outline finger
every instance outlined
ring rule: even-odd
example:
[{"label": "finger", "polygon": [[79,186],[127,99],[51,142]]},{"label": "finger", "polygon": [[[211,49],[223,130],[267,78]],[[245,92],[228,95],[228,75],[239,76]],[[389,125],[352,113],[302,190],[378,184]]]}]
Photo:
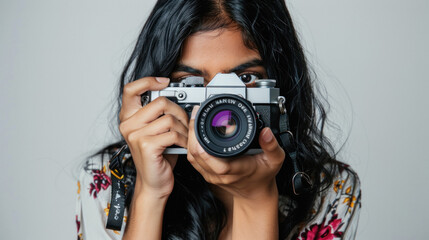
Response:
[{"label": "finger", "polygon": [[153,121],[145,126],[144,128],[148,135],[158,135],[167,132],[171,131],[175,131],[186,137],[188,136],[188,127],[186,126],[174,116],[170,114],[167,114]]},{"label": "finger", "polygon": [[166,132],[158,135],[152,136],[148,136],[144,129],[140,129],[133,132],[128,135],[127,142],[133,144],[135,147],[136,143],[140,148],[145,149],[151,151],[155,150],[156,154],[155,155],[161,154],[165,149],[170,146],[175,145],[185,148],[187,148],[187,143],[188,141],[187,136],[180,134],[179,132],[173,131]]},{"label": "finger", "polygon": [[153,121],[162,115],[171,115],[178,119],[184,126],[188,126],[188,116],[184,110],[184,109],[175,103],[164,97],[159,97],[149,103],[143,108],[137,111],[131,118],[134,119],[138,119],[139,122],[144,123],[148,123]]},{"label": "finger", "polygon": [[179,146],[183,148],[187,148],[187,146],[188,138],[185,136],[177,132],[174,131],[168,132],[155,136],[153,136],[153,142],[159,144],[159,149],[165,150],[165,148],[175,145]]},{"label": "finger", "polygon": [[161,117],[147,124],[144,124],[139,121],[135,121],[136,116],[131,117],[120,125],[120,130],[121,134],[125,137],[132,132],[139,131],[141,130],[146,135],[150,136],[157,135],[170,131],[176,131],[183,135],[187,137],[188,133],[188,128],[180,121],[172,115],[168,114]]},{"label": "finger", "polygon": [[124,86],[122,98],[122,106],[120,114],[120,120],[122,121],[130,117],[142,107],[141,102],[141,95],[148,91],[152,91],[161,90],[167,87],[170,80],[168,78],[154,77],[145,77],[129,83]]},{"label": "finger", "polygon": [[281,148],[273,134],[270,128],[266,127],[261,132],[259,138],[259,143],[264,153],[263,155],[265,155],[264,159],[269,166],[280,164],[284,161],[285,155],[285,151]]}]

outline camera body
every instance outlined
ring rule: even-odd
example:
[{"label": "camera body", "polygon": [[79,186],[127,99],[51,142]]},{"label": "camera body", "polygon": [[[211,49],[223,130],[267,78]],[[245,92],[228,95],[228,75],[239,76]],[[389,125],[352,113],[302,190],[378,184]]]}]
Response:
[{"label": "camera body", "polygon": [[[195,133],[197,139],[205,151],[214,156],[224,158],[237,156],[241,154],[255,154],[261,152],[258,141],[260,131],[265,127],[270,127],[275,137],[278,136],[280,115],[286,112],[282,108],[284,101],[284,97],[279,96],[279,89],[275,87],[276,81],[269,79],[256,80],[256,87],[247,87],[235,73],[226,74],[218,73],[205,88],[203,85],[205,80],[201,77],[189,77],[177,83],[171,83],[169,87],[159,91],[151,91],[149,95],[142,96],[142,102],[145,104],[161,96],[166,97],[180,106],[185,110],[190,118],[192,110],[195,105],[201,105],[195,117]],[[165,150],[164,154],[186,154],[188,150],[173,145]]]}]

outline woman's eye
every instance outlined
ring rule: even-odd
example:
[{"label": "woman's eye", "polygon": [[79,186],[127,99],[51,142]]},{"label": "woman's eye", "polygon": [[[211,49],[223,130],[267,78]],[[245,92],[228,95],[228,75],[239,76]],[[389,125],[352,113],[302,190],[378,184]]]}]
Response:
[{"label": "woman's eye", "polygon": [[246,73],[239,75],[240,80],[244,83],[246,83],[244,84],[255,82],[253,81],[257,80],[261,78],[261,75],[256,73]]}]

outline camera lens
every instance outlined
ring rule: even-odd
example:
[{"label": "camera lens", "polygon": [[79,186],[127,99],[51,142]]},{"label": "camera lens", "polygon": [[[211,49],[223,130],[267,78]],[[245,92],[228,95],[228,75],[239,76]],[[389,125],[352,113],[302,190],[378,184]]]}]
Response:
[{"label": "camera lens", "polygon": [[217,133],[217,135],[221,138],[228,139],[234,136],[238,131],[237,121],[237,117],[232,111],[228,110],[225,110],[221,111],[216,114],[211,122],[211,125],[213,132]]},{"label": "camera lens", "polygon": [[220,94],[211,97],[201,104],[201,106],[195,118],[195,133],[198,141],[205,151],[213,156],[222,157],[234,157],[247,151],[252,144],[256,135],[257,128],[256,113],[251,103],[244,99],[236,95],[228,94]]}]

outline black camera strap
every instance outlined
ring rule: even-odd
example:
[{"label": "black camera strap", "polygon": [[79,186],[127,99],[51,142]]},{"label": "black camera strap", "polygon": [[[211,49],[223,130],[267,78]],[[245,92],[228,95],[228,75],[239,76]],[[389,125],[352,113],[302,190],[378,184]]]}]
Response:
[{"label": "black camera strap", "polygon": [[110,161],[110,165],[109,166],[111,174],[112,186],[110,206],[106,227],[107,229],[116,230],[120,231],[122,226],[125,209],[125,193],[124,174],[124,170],[122,164],[126,153],[127,145],[125,144],[114,154]]},{"label": "black camera strap", "polygon": [[306,173],[302,171],[297,159],[297,153],[295,144],[292,132],[290,131],[288,118],[286,113],[280,114],[280,127],[279,125],[280,135],[281,145],[282,145],[291,162],[293,170],[292,181],[292,189],[295,195],[299,195],[307,192],[311,190],[312,186],[312,182],[310,178]]}]

